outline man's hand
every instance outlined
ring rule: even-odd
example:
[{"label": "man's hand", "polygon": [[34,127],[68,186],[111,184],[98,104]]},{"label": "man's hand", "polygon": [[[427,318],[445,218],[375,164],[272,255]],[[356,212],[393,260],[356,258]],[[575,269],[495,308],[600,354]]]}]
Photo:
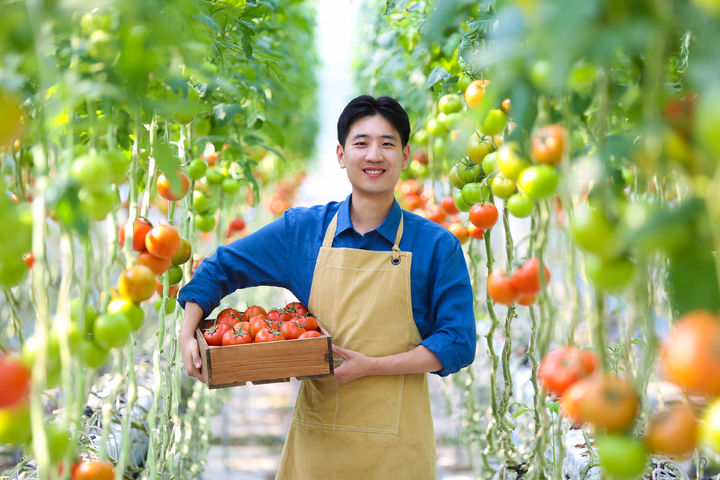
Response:
[{"label": "man's hand", "polygon": [[195,330],[203,317],[204,313],[201,307],[193,302],[186,302],[181,330],[178,341],[182,359],[186,370],[187,375],[198,379],[204,381],[201,373],[202,363],[199,352],[199,346],[195,336]]},{"label": "man's hand", "polygon": [[204,381],[201,373],[202,363],[199,352],[199,346],[196,338],[193,336],[189,338],[179,338],[179,346],[181,351],[181,355],[186,371],[187,375],[199,379],[200,381]]},{"label": "man's hand", "polygon": [[358,352],[345,349],[333,344],[332,349],[333,353],[341,357],[343,361],[338,367],[334,368],[334,378],[340,383],[346,383],[369,374],[370,367],[374,359]]}]

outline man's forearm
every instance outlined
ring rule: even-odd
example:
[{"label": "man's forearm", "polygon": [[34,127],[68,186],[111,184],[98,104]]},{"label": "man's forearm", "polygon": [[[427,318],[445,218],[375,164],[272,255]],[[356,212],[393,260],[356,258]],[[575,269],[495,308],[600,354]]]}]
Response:
[{"label": "man's forearm", "polygon": [[374,357],[372,367],[373,375],[390,375],[403,374],[424,373],[437,371],[442,369],[442,364],[435,354],[425,347],[421,345],[414,349],[406,352],[382,357]]},{"label": "man's forearm", "polygon": [[180,337],[183,338],[187,338],[194,337],[196,328],[197,328],[204,315],[203,309],[197,304],[193,302],[186,302],[184,310],[183,321],[181,326]]}]

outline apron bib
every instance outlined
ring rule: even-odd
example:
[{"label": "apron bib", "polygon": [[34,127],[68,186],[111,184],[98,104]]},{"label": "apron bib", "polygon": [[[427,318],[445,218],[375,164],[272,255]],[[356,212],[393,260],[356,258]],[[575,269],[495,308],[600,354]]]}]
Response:
[{"label": "apron bib", "polygon": [[[371,480],[379,479],[406,480],[435,479],[436,451],[426,373],[388,376],[367,376],[342,385],[332,377],[302,381],[288,436],[284,446],[277,479],[284,480],[346,479]],[[416,348],[421,339],[413,318],[410,287],[411,253],[398,250],[404,225],[401,218],[392,251],[374,251],[346,248],[332,248],[337,222],[337,213],[327,228],[315,267],[308,308],[332,337],[336,345],[374,357],[405,352]]]}]

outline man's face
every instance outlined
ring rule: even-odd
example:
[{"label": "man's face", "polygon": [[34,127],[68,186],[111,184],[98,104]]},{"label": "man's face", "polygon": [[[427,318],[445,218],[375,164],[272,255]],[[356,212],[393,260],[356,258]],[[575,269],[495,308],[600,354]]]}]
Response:
[{"label": "man's face", "polygon": [[410,156],[410,148],[408,144],[403,148],[400,135],[390,122],[380,115],[362,117],[354,122],[351,126],[344,146],[337,145],[337,155],[340,166],[347,169],[348,178],[353,188],[353,193],[376,195],[392,194],[401,172],[407,166]]}]

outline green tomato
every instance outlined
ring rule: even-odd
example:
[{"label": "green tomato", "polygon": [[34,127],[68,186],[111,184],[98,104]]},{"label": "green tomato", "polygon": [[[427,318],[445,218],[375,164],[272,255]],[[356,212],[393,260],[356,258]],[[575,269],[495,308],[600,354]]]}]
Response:
[{"label": "green tomato", "polygon": [[181,245],[177,252],[173,255],[172,260],[173,265],[181,265],[185,263],[190,259],[192,252],[192,246],[189,240],[181,237]]},{"label": "green tomato", "polygon": [[415,143],[423,146],[428,144],[429,139],[429,135],[427,130],[423,128],[421,128],[414,133],[413,138]]},{"label": "green tomato", "polygon": [[20,445],[29,442],[32,436],[31,424],[29,406],[28,402],[23,402],[10,407],[0,408],[0,444],[9,445]]},{"label": "green tomato", "polygon": [[461,179],[459,172],[459,164],[455,164],[451,169],[448,175],[449,180],[452,185],[456,188],[461,189],[466,182]]},{"label": "green tomato", "polygon": [[485,174],[488,175],[494,172],[497,168],[497,152],[494,151],[487,154],[482,160],[481,166]]},{"label": "green tomato", "polygon": [[537,89],[544,90],[550,87],[552,74],[555,69],[551,62],[544,60],[536,60],[530,68],[529,77],[532,83]]},{"label": "green tomato", "polygon": [[198,190],[194,190],[193,195],[193,209],[195,213],[200,214],[206,212],[210,209],[211,203],[210,199],[203,192]]},{"label": "green tomato", "polygon": [[108,313],[98,316],[95,323],[93,331],[93,336],[98,345],[106,349],[117,348],[126,344],[130,337],[132,330],[132,325],[126,315],[118,312],[114,313]]},{"label": "green tomato", "polygon": [[700,442],[720,454],[720,399],[715,399],[712,403],[705,408],[700,424],[700,430],[699,434]]},{"label": "green tomato", "polygon": [[98,155],[92,154],[87,154],[75,159],[72,164],[71,169],[71,176],[83,188],[91,192],[100,192],[106,189],[112,182],[113,174],[110,163]]},{"label": "green tomato", "polygon": [[111,174],[110,176],[112,183],[119,184],[123,182],[127,175],[131,160],[130,156],[119,150],[108,150],[110,151],[105,151],[100,154],[101,159],[109,165]]},{"label": "green tomato", "polygon": [[7,260],[17,260],[32,249],[32,212],[28,204],[20,206],[9,203],[0,209],[0,223],[8,232],[12,232],[12,235],[5,235],[2,240],[2,247],[0,250],[0,259]]},{"label": "green tomato", "polygon": [[18,285],[25,279],[28,269],[27,265],[23,259],[19,254],[17,257],[11,258],[0,258],[0,286],[7,287],[13,287]]},{"label": "green tomato", "polygon": [[457,83],[457,87],[460,92],[464,92],[472,81],[473,80],[469,77],[465,75],[460,75],[458,78]]},{"label": "green tomato", "polygon": [[46,430],[48,444],[51,464],[55,464],[61,460],[64,457],[70,446],[70,435],[68,431],[61,428],[58,424],[51,423]]},{"label": "green tomato", "polygon": [[505,128],[507,121],[507,115],[500,109],[491,109],[488,113],[480,129],[486,136],[494,136],[500,134]]},{"label": "green tomato", "polygon": [[91,191],[84,188],[78,192],[78,198],[82,209],[87,215],[96,220],[103,220],[107,215],[113,211],[116,205],[117,195],[110,186],[106,186],[105,190],[99,191]]},{"label": "green tomato", "polygon": [[584,250],[601,256],[605,258],[614,258],[622,250],[622,246],[618,240],[615,226],[609,221],[601,211],[592,208],[587,205],[580,205],[575,210],[570,223],[571,236],[577,245]]},{"label": "green tomato", "polygon": [[89,338],[85,338],[80,347],[80,355],[83,363],[91,368],[96,369],[106,364],[110,357],[109,351],[101,347],[93,340]]},{"label": "green tomato", "polygon": [[237,179],[231,177],[227,177],[222,180],[221,185],[222,191],[227,194],[234,194],[239,191],[241,184]]},{"label": "green tomato", "polygon": [[[447,113],[449,114],[442,113],[438,114],[438,119],[444,122],[448,130],[452,130],[458,127],[462,123],[464,116],[459,112]],[[444,118],[440,118],[441,114]]]},{"label": "green tomato", "polygon": [[529,162],[520,155],[518,143],[513,142],[509,142],[502,144],[496,153],[496,162],[498,170],[507,178],[513,180],[517,180],[522,171],[529,166]]},{"label": "green tomato", "polygon": [[447,143],[445,137],[435,137],[433,140],[433,152],[435,159],[440,159],[438,160],[444,159],[447,153]]},{"label": "green tomato", "polygon": [[167,272],[168,277],[168,281],[170,285],[174,285],[178,284],[182,280],[183,276],[182,268],[177,265],[172,265]]},{"label": "green tomato", "polygon": [[465,202],[462,195],[462,191],[458,190],[454,195],[454,202],[457,209],[463,212],[468,212],[470,209],[472,205]]},{"label": "green tomato", "polygon": [[531,215],[534,207],[533,202],[525,195],[521,193],[516,193],[507,200],[507,206],[510,214],[518,218],[525,218]]},{"label": "green tomato", "polygon": [[208,214],[204,214],[200,213],[194,215],[194,223],[197,229],[202,232],[209,232],[213,230],[215,226],[216,221],[214,215]]},{"label": "green tomato", "polygon": [[434,137],[442,137],[448,133],[447,127],[444,122],[444,117],[438,118],[433,117],[427,122],[426,127],[428,133]]},{"label": "green tomato", "polygon": [[464,184],[476,181],[482,177],[483,171],[481,165],[465,158],[464,160],[458,163],[457,166],[458,170],[457,171],[460,178]]},{"label": "green tomato", "polygon": [[207,169],[205,176],[208,184],[215,185],[220,185],[225,177],[221,169],[216,166],[212,166]]},{"label": "green tomato", "polygon": [[489,201],[489,189],[486,184],[478,182],[472,182],[464,185],[460,191],[462,198],[466,204],[471,205],[478,203],[483,203]]},{"label": "green tomato", "polygon": [[134,331],[139,329],[143,325],[145,317],[144,311],[142,309],[139,305],[127,299],[122,298],[118,298],[111,301],[108,305],[107,309],[108,313],[119,313],[125,315]]},{"label": "green tomato", "polygon": [[642,440],[627,434],[606,434],[604,435],[598,435],[595,440],[595,444],[600,460],[600,464],[601,468],[606,475],[618,478],[637,478],[645,471],[647,464],[647,450]]},{"label": "green tomato", "polygon": [[[85,305],[84,330],[85,333],[91,333],[95,322],[98,316],[98,312],[91,304]],[[71,322],[75,324],[79,327],[82,327],[81,323],[83,306],[79,298],[77,298],[70,301],[70,310]]]},{"label": "green tomato", "polygon": [[[174,312],[176,307],[177,301],[173,298],[168,298],[165,307],[165,313],[170,314]],[[154,302],[153,306],[156,312],[160,311],[162,304],[162,298],[156,298]]]},{"label": "green tomato", "polygon": [[628,257],[622,257],[615,259],[607,259],[594,255],[587,255],[585,261],[586,272],[591,282],[598,290],[610,292],[619,292],[626,288],[632,279],[635,267],[633,262]]},{"label": "green tomato", "polygon": [[[61,363],[59,341],[57,334],[53,331],[50,331],[47,338],[46,361],[46,388],[52,388],[58,385],[60,381],[61,371]],[[32,336],[24,344],[21,351],[21,359],[24,365],[32,370],[33,366],[37,359],[39,348],[39,342],[37,336]]]},{"label": "green tomato", "polygon": [[493,195],[499,198],[504,199],[508,199],[517,191],[517,187],[515,182],[500,175],[496,175],[493,179],[491,184],[491,188]]},{"label": "green tomato", "polygon": [[207,165],[201,158],[196,158],[190,162],[187,168],[187,172],[188,176],[191,180],[198,180],[204,176],[207,170]]},{"label": "green tomato", "polygon": [[463,103],[460,95],[456,94],[447,94],[439,99],[438,104],[438,109],[443,113],[448,114],[460,111],[462,109]]},{"label": "green tomato", "polygon": [[429,168],[427,164],[423,164],[416,160],[412,160],[409,165],[408,169],[412,176],[418,178],[424,178],[428,176],[429,172]]},{"label": "green tomato", "polygon": [[468,140],[467,145],[467,153],[470,160],[478,164],[481,164],[486,156],[494,150],[492,142],[485,140],[481,140],[477,135],[473,134]]},{"label": "green tomato", "polygon": [[539,199],[548,197],[555,193],[559,180],[559,174],[556,168],[549,165],[534,165],[523,170],[520,174],[517,181],[519,187],[530,199]]}]

